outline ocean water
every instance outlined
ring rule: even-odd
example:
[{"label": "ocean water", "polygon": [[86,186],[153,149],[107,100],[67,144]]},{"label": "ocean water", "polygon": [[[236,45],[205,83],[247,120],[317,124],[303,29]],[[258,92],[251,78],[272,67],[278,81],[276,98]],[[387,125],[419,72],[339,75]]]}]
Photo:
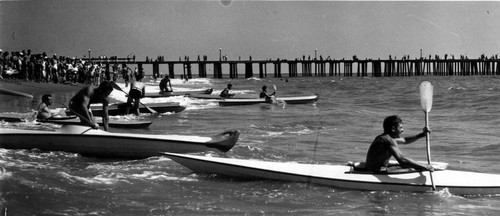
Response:
[{"label": "ocean water", "polygon": [[[471,77],[423,77],[363,78],[351,77],[291,78],[245,79],[193,79],[186,82],[174,79],[173,88],[179,90],[213,88],[216,95],[229,83],[233,83],[233,92],[239,94],[257,94],[262,85],[277,86],[277,95],[319,94],[320,98],[315,104],[291,105],[259,105],[220,107],[216,101],[176,97],[157,99],[143,99],[144,103],[175,101],[187,106],[185,111],[173,114],[113,117],[124,119],[145,119],[155,121],[148,129],[109,129],[114,132],[161,134],[210,135],[237,128],[241,133],[238,144],[227,153],[211,152],[197,153],[203,155],[290,162],[342,164],[348,161],[363,161],[372,139],[382,132],[382,121],[386,116],[396,114],[404,120],[405,136],[420,133],[425,124],[425,118],[420,104],[418,84],[423,80],[430,80],[434,86],[434,101],[429,116],[432,160],[450,163],[447,169],[500,173],[500,129],[500,78],[493,76],[475,76]],[[446,190],[424,193],[349,190],[304,183],[263,180],[252,181],[226,178],[214,175],[198,174],[164,157],[153,157],[141,160],[117,161],[83,157],[77,154],[61,152],[44,152],[36,150],[12,150],[0,149],[0,165],[5,169],[0,180],[0,204],[8,215],[389,215],[500,215],[500,195],[463,197],[449,194]],[[37,102],[4,96],[0,112],[24,112],[36,107]],[[426,161],[425,138],[412,144],[401,146],[403,153],[417,160]],[[59,127],[55,125],[39,125],[28,123],[1,123],[1,127],[48,129]],[[56,101],[67,103],[73,93],[53,93]],[[126,100],[122,92],[114,91],[111,96],[116,100]],[[147,91],[158,91],[157,83],[149,81]]]}]

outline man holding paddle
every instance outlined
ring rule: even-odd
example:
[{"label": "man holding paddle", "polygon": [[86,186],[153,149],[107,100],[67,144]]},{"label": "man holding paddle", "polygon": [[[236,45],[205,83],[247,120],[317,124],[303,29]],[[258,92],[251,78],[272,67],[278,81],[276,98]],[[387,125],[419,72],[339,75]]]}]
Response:
[{"label": "man holding paddle", "polygon": [[69,102],[69,109],[74,113],[80,118],[82,124],[98,129],[99,125],[94,119],[90,107],[91,103],[102,103],[103,109],[103,114],[102,118],[104,130],[108,131],[108,124],[109,120],[108,109],[109,101],[108,97],[114,89],[110,81],[103,81],[96,89],[91,86],[85,87],[78,92]]},{"label": "man holding paddle", "polygon": [[400,167],[405,168],[413,168],[417,170],[433,171],[434,170],[432,166],[427,164],[421,164],[403,155],[399,148],[398,144],[410,144],[421,138],[423,138],[431,131],[426,127],[424,127],[423,132],[414,136],[404,137],[399,136],[404,132],[402,120],[398,116],[394,115],[385,118],[383,125],[384,133],[376,137],[369,148],[366,159],[366,169],[376,173],[380,172],[382,168],[388,167],[391,156],[395,158],[398,162]]}]

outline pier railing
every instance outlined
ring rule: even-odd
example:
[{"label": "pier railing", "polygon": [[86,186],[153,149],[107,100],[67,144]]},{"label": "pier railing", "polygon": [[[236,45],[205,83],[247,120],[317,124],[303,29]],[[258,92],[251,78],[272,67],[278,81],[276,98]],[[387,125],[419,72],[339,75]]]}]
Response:
[{"label": "pier railing", "polygon": [[[205,78],[209,77],[216,78],[238,78],[243,74],[243,78],[258,77],[263,78],[270,77],[315,77],[338,76],[354,76],[363,77],[368,76],[381,77],[404,76],[461,76],[484,75],[500,75],[500,59],[431,59],[395,60],[391,59],[387,60],[373,60],[369,59],[363,60],[334,60],[314,59],[310,60],[302,59],[289,60],[285,59],[267,60],[218,60],[212,61],[206,60],[184,61],[180,60],[176,61],[163,61],[155,60],[139,61],[129,58],[121,58],[114,57],[110,58],[92,58],[91,62],[103,63],[109,72],[110,65],[118,64],[128,68],[128,65],[136,65],[139,71],[143,71],[146,65],[151,68],[154,77],[158,77],[160,73],[160,65],[168,65],[168,75],[173,78],[179,74],[175,71],[176,65],[181,65],[183,69],[180,73],[187,78],[193,78],[193,65],[197,65],[196,69],[198,77]],[[212,68],[212,75],[207,74],[207,66]],[[286,65],[287,70],[283,72],[282,65]],[[268,66],[273,73],[268,75]],[[238,69],[243,69],[244,73],[239,73]]]}]

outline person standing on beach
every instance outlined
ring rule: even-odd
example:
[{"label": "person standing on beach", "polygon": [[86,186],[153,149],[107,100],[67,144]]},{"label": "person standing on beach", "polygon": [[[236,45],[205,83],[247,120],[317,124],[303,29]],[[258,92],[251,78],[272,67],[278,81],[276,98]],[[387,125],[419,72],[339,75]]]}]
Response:
[{"label": "person standing on beach", "polygon": [[70,100],[69,105],[70,110],[78,115],[80,119],[82,124],[97,129],[99,128],[99,124],[95,120],[91,111],[90,106],[93,103],[102,103],[103,114],[102,118],[104,130],[108,131],[108,124],[109,120],[108,109],[109,101],[108,97],[111,93],[113,91],[113,87],[109,81],[103,81],[97,88],[93,88],[93,86],[87,86],[83,88]]},{"label": "person standing on beach", "polygon": [[365,166],[366,170],[377,173],[382,171],[380,170],[388,167],[390,158],[393,157],[397,160],[401,168],[413,168],[417,170],[433,171],[433,167],[430,165],[421,164],[403,155],[399,148],[398,144],[410,144],[421,138],[425,137],[430,130],[426,127],[424,128],[422,133],[413,136],[403,137],[399,136],[404,132],[402,120],[398,116],[394,115],[385,118],[383,125],[384,133],[376,137],[370,146],[366,157]]},{"label": "person standing on beach", "polygon": [[226,88],[220,93],[220,97],[225,98],[229,98],[234,96],[236,94],[232,93],[234,94],[229,93],[229,89],[230,91],[232,87],[232,84],[228,84],[227,87],[228,88]]},{"label": "person standing on beach", "polygon": [[140,99],[144,97],[145,95],[145,85],[142,81],[143,77],[143,75],[139,73],[135,76],[137,81],[133,81],[130,86],[130,90],[128,95],[126,113],[129,114],[130,108],[132,104],[132,102],[134,102],[133,106],[136,111],[135,114],[139,117],[140,113],[139,107]]}]

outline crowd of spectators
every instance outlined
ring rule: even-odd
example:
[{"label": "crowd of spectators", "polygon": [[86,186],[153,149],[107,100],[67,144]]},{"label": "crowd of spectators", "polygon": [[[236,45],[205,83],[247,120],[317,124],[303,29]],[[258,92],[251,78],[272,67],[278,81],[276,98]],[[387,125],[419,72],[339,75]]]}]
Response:
[{"label": "crowd of spectators", "polygon": [[58,56],[55,54],[51,57],[44,52],[40,54],[32,54],[30,50],[14,51],[10,52],[0,50],[0,79],[4,79],[8,78],[39,82],[73,84],[80,83],[97,85],[105,80],[109,80],[116,81],[120,72],[125,77],[134,72],[128,67],[121,68],[121,65],[115,64],[108,70],[103,63],[94,63],[87,60],[88,58],[81,58]]}]

